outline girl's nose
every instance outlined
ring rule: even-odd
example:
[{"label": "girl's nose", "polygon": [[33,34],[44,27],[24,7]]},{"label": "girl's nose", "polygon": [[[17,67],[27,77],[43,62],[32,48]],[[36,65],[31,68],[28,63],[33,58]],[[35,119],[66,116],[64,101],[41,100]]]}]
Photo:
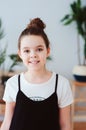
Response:
[{"label": "girl's nose", "polygon": [[33,51],[31,51],[30,56],[32,58],[36,58],[36,53]]}]

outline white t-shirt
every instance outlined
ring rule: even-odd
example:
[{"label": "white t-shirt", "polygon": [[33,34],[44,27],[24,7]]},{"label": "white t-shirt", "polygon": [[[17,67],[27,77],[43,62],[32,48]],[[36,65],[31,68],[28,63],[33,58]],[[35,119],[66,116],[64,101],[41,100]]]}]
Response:
[{"label": "white t-shirt", "polygon": [[[37,84],[33,84],[28,82],[27,81],[24,77],[24,75],[22,72],[20,75],[20,81],[21,91],[29,98],[33,100],[38,101],[43,100],[47,98],[53,93],[55,92],[56,75],[56,74],[54,71],[50,79],[46,82]],[[58,100],[58,104],[60,108],[62,108],[69,105],[73,102],[73,97],[69,81],[64,77],[62,75],[58,75],[57,91]],[[19,89],[18,84],[18,75],[16,75],[8,79],[8,81],[6,83],[5,91],[4,93],[3,100],[7,102],[16,102],[16,97]]]}]

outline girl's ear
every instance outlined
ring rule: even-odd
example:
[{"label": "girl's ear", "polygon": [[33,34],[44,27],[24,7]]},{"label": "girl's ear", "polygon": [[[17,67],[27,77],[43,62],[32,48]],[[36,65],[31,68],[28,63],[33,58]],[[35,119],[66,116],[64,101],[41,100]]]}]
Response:
[{"label": "girl's ear", "polygon": [[50,54],[50,46],[47,50],[47,58]]},{"label": "girl's ear", "polygon": [[22,59],[20,50],[17,51],[18,56]]}]

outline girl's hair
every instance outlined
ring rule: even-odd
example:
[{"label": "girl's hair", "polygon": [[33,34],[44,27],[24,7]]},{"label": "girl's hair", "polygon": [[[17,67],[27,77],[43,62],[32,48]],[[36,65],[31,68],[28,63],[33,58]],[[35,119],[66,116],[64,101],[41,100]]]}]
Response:
[{"label": "girl's hair", "polygon": [[48,47],[49,49],[49,44],[50,44],[49,40],[45,32],[44,31],[44,30],[46,26],[43,21],[39,18],[34,18],[34,20],[33,18],[24,30],[23,30],[19,37],[18,42],[18,47],[20,50],[21,41],[22,37],[29,35],[34,35],[41,36],[43,39],[45,43],[47,49]]}]

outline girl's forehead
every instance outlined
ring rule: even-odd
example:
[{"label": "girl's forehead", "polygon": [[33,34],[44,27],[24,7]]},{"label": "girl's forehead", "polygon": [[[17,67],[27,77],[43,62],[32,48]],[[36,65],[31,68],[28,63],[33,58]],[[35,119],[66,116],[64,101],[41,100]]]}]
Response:
[{"label": "girl's forehead", "polygon": [[27,36],[24,36],[21,40],[21,47],[27,47],[25,46],[30,47],[43,46],[45,46],[45,43],[42,37],[40,36],[31,35]]}]

